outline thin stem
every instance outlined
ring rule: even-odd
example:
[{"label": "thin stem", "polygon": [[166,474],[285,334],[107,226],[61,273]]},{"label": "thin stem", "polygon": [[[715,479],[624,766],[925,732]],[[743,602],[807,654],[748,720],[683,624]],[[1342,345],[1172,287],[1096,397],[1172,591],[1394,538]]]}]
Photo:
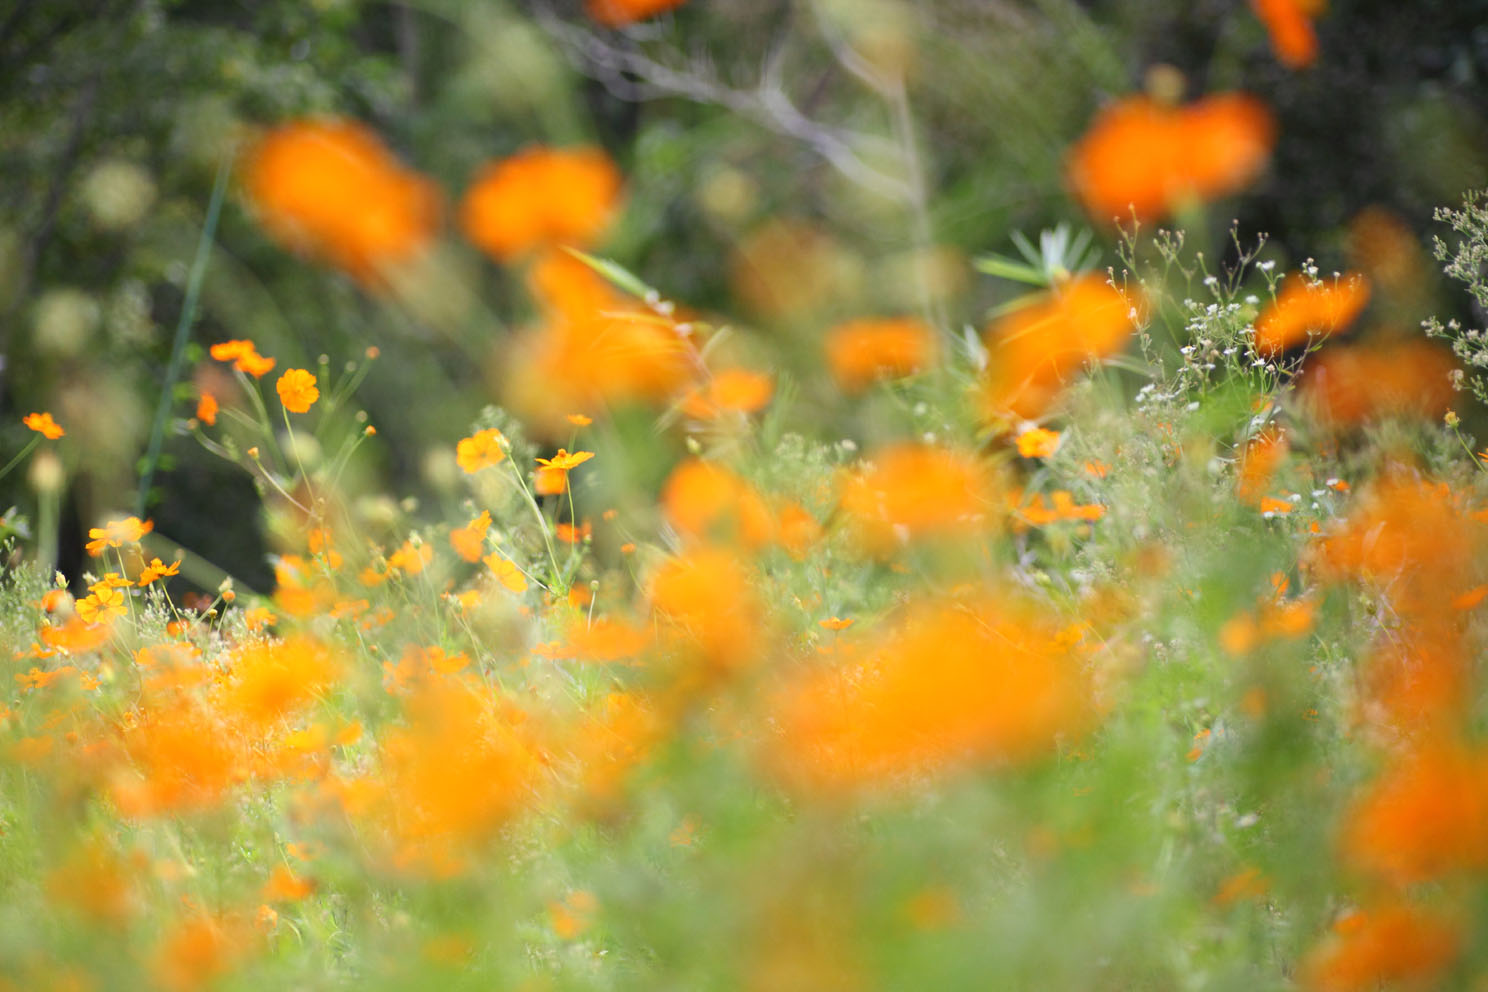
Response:
[{"label": "thin stem", "polygon": [[218,171],[188,282],[186,293],[176,328],[171,355],[152,427],[135,508],[135,516],[143,516],[163,443],[165,424],[173,404],[174,387],[180,375],[185,347],[196,313],[201,289],[231,170],[232,158],[230,154],[224,156]]}]

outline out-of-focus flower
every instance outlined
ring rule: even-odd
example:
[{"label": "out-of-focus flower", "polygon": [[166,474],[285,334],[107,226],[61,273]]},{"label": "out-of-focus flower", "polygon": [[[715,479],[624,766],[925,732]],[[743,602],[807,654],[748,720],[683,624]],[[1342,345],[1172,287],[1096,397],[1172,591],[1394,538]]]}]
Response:
[{"label": "out-of-focus flower", "polygon": [[267,230],[291,249],[330,261],[364,283],[377,283],[386,268],[409,259],[433,240],[440,212],[439,194],[431,182],[401,165],[373,132],[357,122],[333,119],[296,121],[271,130],[248,154],[243,182]]},{"label": "out-of-focus flower", "polygon": [[1257,176],[1269,157],[1275,138],[1275,122],[1266,107],[1248,94],[1228,93],[1209,96],[1182,107],[1168,106],[1143,95],[1125,98],[1105,108],[1070,153],[1067,168],[1071,187],[1093,217],[1102,221],[1132,216],[1145,220],[1164,216],[1188,201],[1213,199],[1242,189]]},{"label": "out-of-focus flower", "polygon": [[259,379],[276,365],[275,359],[262,356],[257,352],[255,344],[250,340],[232,340],[212,345],[209,352],[211,357],[215,360],[233,363],[235,369]]},{"label": "out-of-focus flower", "polygon": [[198,420],[209,426],[214,426],[220,408],[218,401],[214,395],[208,392],[203,392],[199,399],[195,415]]},{"label": "out-of-focus flower", "polygon": [[65,435],[65,430],[55,422],[50,412],[34,412],[24,417],[22,421],[25,426],[51,440],[57,439]]},{"label": "out-of-focus flower", "polygon": [[1047,458],[1053,456],[1060,446],[1061,436],[1059,432],[1041,428],[1031,428],[1019,434],[1016,439],[1016,444],[1019,455],[1024,458]]},{"label": "out-of-focus flower", "polygon": [[485,536],[491,525],[492,519],[489,511],[483,511],[480,515],[463,527],[454,529],[450,532],[449,539],[452,547],[461,558],[472,563],[481,559],[484,548]]},{"label": "out-of-focus flower", "polygon": [[316,377],[305,369],[289,369],[277,381],[276,388],[282,404],[287,411],[294,413],[306,413],[319,398]]},{"label": "out-of-focus flower", "polygon": [[534,146],[485,167],[466,193],[460,208],[461,227],[470,241],[499,261],[508,263],[538,248],[559,245],[586,247],[596,243],[610,224],[618,208],[621,185],[621,174],[602,149],[587,147],[562,149]]},{"label": "out-of-focus flower", "polygon": [[1311,283],[1299,275],[1291,277],[1273,302],[1262,311],[1255,323],[1255,348],[1263,355],[1272,356],[1309,340],[1327,337],[1347,327],[1356,319],[1371,296],[1369,283],[1362,275],[1348,274],[1337,279]]},{"label": "out-of-focus flower", "polygon": [[682,412],[688,416],[700,420],[712,420],[729,413],[752,414],[764,408],[773,396],[774,382],[770,374],[742,368],[729,368],[714,372],[705,385],[694,389],[682,400]]},{"label": "out-of-focus flower", "polygon": [[587,10],[590,16],[599,23],[616,27],[632,23],[681,6],[686,0],[587,0]]},{"label": "out-of-focus flower", "polygon": [[825,349],[828,368],[839,387],[849,393],[860,391],[877,381],[905,377],[927,369],[934,363],[938,349],[934,330],[921,321],[911,318],[856,319],[834,327],[826,336]]},{"label": "out-of-focus flower", "polygon": [[131,517],[110,521],[102,528],[90,528],[88,532],[89,540],[85,547],[91,557],[100,557],[106,548],[116,548],[126,544],[138,543],[144,536],[153,530],[153,522],[149,520],[141,521],[138,517]]},{"label": "out-of-focus flower", "polygon": [[1365,992],[1383,987],[1431,987],[1446,972],[1461,950],[1463,936],[1460,926],[1442,915],[1404,902],[1390,902],[1351,912],[1337,921],[1332,934],[1307,956],[1301,970],[1304,987],[1315,992]]},{"label": "out-of-focus flower", "polygon": [[783,733],[774,765],[782,775],[808,787],[839,788],[890,784],[976,762],[999,763],[1029,759],[1051,751],[1056,734],[1080,732],[1089,711],[1080,660],[1057,630],[990,599],[968,603],[922,603],[913,607],[887,631],[877,635],[861,661],[799,673],[779,690],[772,711]]},{"label": "out-of-focus flower", "polygon": [[985,532],[996,522],[998,507],[992,473],[982,460],[971,454],[923,444],[902,444],[878,451],[841,484],[840,505],[857,540],[873,554],[889,554],[911,541],[961,538]]},{"label": "out-of-focus flower", "polygon": [[691,540],[739,544],[748,548],[757,548],[772,540],[776,532],[775,521],[761,494],[746,480],[721,464],[694,458],[682,462],[672,472],[663,487],[660,500],[662,511],[667,521],[680,535]]},{"label": "out-of-focus flower", "polygon": [[1282,63],[1294,69],[1304,68],[1315,60],[1319,45],[1312,23],[1322,4],[1322,0],[1251,0],[1251,6],[1268,31],[1273,51]]},{"label": "out-of-focus flower", "polygon": [[498,464],[506,458],[505,437],[497,429],[486,429],[459,441],[457,445],[456,456],[458,466],[470,475],[487,468]]},{"label": "out-of-focus flower", "polygon": [[1047,295],[997,320],[985,333],[989,356],[983,396],[984,414],[993,421],[1012,415],[1022,419],[1038,419],[1053,405],[1064,385],[1090,361],[1118,352],[1133,332],[1137,302],[1107,284],[1103,277],[1087,274],[1055,288]]},{"label": "out-of-focus flower", "polygon": [[1401,339],[1344,346],[1331,345],[1309,359],[1298,380],[1298,392],[1306,408],[1324,425],[1337,428],[1350,427],[1384,417],[1415,417],[1429,420],[1442,416],[1450,406],[1454,394],[1450,377],[1456,365],[1448,349],[1421,339]]}]

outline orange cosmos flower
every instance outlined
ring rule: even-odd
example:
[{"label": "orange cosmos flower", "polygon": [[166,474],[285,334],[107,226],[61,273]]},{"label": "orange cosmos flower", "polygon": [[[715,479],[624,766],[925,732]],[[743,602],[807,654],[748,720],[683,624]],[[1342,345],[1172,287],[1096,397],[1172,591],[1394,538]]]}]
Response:
[{"label": "orange cosmos flower", "polygon": [[597,242],[617,212],[621,183],[619,172],[603,150],[587,147],[564,149],[531,146],[510,157],[486,166],[467,192],[460,208],[461,227],[470,241],[500,262],[510,262],[537,248],[563,244],[585,247]]},{"label": "orange cosmos flower", "polygon": [[506,458],[505,445],[506,439],[497,429],[486,429],[459,441],[457,445],[457,463],[467,474],[473,474],[487,468],[498,464]]},{"label": "orange cosmos flower", "polygon": [[1421,751],[1399,759],[1386,769],[1351,811],[1344,833],[1343,848],[1348,861],[1402,885],[1488,868],[1488,750],[1443,743],[1425,745]]},{"label": "orange cosmos flower", "polygon": [[1326,427],[1344,428],[1387,417],[1439,418],[1450,406],[1454,393],[1449,376],[1457,366],[1449,350],[1421,339],[1405,339],[1356,345],[1328,347],[1309,359],[1298,380],[1299,393],[1309,411]]},{"label": "orange cosmos flower", "polygon": [[686,0],[588,0],[587,9],[590,16],[599,23],[614,27],[622,26],[681,6]]},{"label": "orange cosmos flower", "polygon": [[1070,184],[1091,215],[1102,222],[1132,215],[1144,220],[1164,216],[1186,201],[1212,199],[1238,190],[1249,184],[1265,165],[1274,142],[1276,127],[1271,114],[1260,102],[1242,93],[1212,95],[1183,107],[1166,106],[1145,96],[1128,97],[1105,108],[1069,155],[1067,169]]},{"label": "orange cosmos flower", "polygon": [[1332,934],[1307,956],[1300,971],[1304,987],[1315,992],[1366,992],[1384,987],[1433,988],[1462,950],[1462,928],[1448,918],[1402,901],[1374,906],[1366,910],[1350,912],[1334,925]]},{"label": "orange cosmos flower", "polygon": [[1032,428],[1019,434],[1015,441],[1020,457],[1031,459],[1052,457],[1058,450],[1061,438],[1061,433],[1041,428]]},{"label": "orange cosmos flower", "polygon": [[1316,15],[1321,0],[1251,0],[1251,7],[1267,29],[1273,50],[1280,61],[1291,68],[1298,69],[1308,66],[1316,59],[1318,43],[1311,19]]},{"label": "orange cosmos flower", "polygon": [[538,469],[535,475],[534,484],[535,491],[539,494],[560,494],[567,489],[567,474],[572,469],[594,457],[594,452],[580,451],[570,453],[561,448],[551,459],[536,458]]},{"label": "orange cosmos flower", "polygon": [[250,151],[245,168],[244,185],[268,232],[295,251],[324,259],[366,284],[376,282],[387,267],[409,259],[433,239],[440,210],[438,192],[430,181],[404,168],[367,127],[344,119],[288,123],[272,131]]},{"label": "orange cosmos flower", "polygon": [[993,522],[995,508],[993,478],[989,468],[977,457],[945,448],[909,443],[886,448],[877,453],[843,482],[839,498],[841,507],[860,543],[873,554],[889,554],[909,541],[965,537],[986,531]]},{"label": "orange cosmos flower", "polygon": [[483,511],[480,515],[463,527],[450,531],[449,539],[452,547],[461,558],[468,562],[475,562],[481,559],[486,534],[492,522],[490,511]]},{"label": "orange cosmos flower", "polygon": [[214,426],[219,410],[219,404],[215,396],[208,392],[203,392],[199,399],[195,415],[198,420],[209,426]]},{"label": "orange cosmos flower", "polygon": [[331,688],[342,671],[342,663],[325,644],[298,636],[287,641],[251,643],[236,651],[231,658],[229,671],[217,694],[217,703],[222,712],[237,716],[259,727],[266,727],[312,704]]},{"label": "orange cosmos flower", "polygon": [[34,412],[24,417],[22,421],[25,426],[34,431],[41,434],[48,439],[55,440],[65,435],[65,430],[55,422],[50,412]]},{"label": "orange cosmos flower", "polygon": [[1106,283],[1104,277],[1091,274],[1074,278],[1031,304],[1000,318],[985,333],[990,358],[983,392],[984,411],[989,420],[1014,415],[1023,419],[1038,419],[1052,406],[1064,384],[1088,362],[1118,352],[1133,331],[1137,303]]},{"label": "orange cosmos flower", "polygon": [[844,392],[859,392],[877,381],[906,377],[927,369],[935,360],[938,348],[934,330],[920,320],[905,317],[855,320],[839,325],[828,332],[825,344],[827,365],[836,383]]},{"label": "orange cosmos flower", "polygon": [[682,410],[687,416],[701,420],[713,420],[731,412],[750,414],[763,409],[773,396],[774,380],[769,374],[741,368],[732,368],[716,371],[704,387],[692,390],[683,401]]},{"label": "orange cosmos flower", "polygon": [[752,586],[750,570],[732,552],[719,548],[699,547],[664,562],[652,576],[648,589],[652,609],[684,657],[701,661],[706,671],[717,675],[737,670],[757,656],[762,644],[763,610]]},{"label": "orange cosmos flower", "polygon": [[289,369],[277,380],[276,389],[284,408],[293,413],[306,413],[318,399],[320,394],[316,384],[316,376],[304,369]]},{"label": "orange cosmos flower", "polygon": [[675,467],[663,487],[660,500],[662,511],[668,522],[681,536],[696,540],[736,541],[747,547],[756,548],[769,542],[775,535],[776,523],[762,497],[746,480],[719,464],[692,457]]},{"label": "orange cosmos flower", "polygon": [[1355,320],[1371,296],[1369,282],[1362,275],[1348,274],[1338,279],[1316,283],[1309,282],[1299,275],[1288,280],[1274,301],[1263,310],[1255,323],[1255,348],[1263,355],[1274,356],[1291,347],[1313,339],[1326,337],[1345,328]]},{"label": "orange cosmos flower", "polygon": [[91,557],[100,557],[106,548],[116,548],[126,544],[138,543],[144,536],[153,530],[153,522],[149,520],[142,521],[135,517],[131,517],[110,521],[102,528],[90,528],[88,532],[89,540],[84,547]]},{"label": "orange cosmos flower", "polygon": [[525,592],[528,587],[527,578],[518,566],[510,560],[496,553],[493,553],[482,559],[500,583],[508,590],[519,595]]},{"label": "orange cosmos flower", "polygon": [[233,340],[212,345],[209,354],[214,360],[232,362],[235,369],[259,379],[276,365],[275,359],[262,356],[257,352],[255,344],[250,340]]},{"label": "orange cosmos flower", "polygon": [[1080,662],[1054,627],[1020,616],[988,598],[967,604],[924,602],[913,607],[886,632],[877,635],[867,656],[846,665],[802,671],[781,689],[771,708],[783,734],[771,762],[780,774],[800,785],[835,789],[884,784],[975,762],[1022,761],[1051,751],[1057,734],[1083,730],[1088,708]]}]

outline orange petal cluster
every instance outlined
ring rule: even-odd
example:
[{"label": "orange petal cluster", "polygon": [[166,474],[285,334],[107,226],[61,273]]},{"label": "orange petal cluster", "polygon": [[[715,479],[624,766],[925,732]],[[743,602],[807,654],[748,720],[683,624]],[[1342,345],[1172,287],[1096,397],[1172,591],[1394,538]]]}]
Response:
[{"label": "orange petal cluster", "polygon": [[1151,220],[1168,214],[1186,202],[1216,198],[1243,189],[1259,174],[1269,158],[1277,130],[1269,109],[1252,97],[1237,92],[1209,96],[1185,106],[1167,106],[1143,95],[1125,98],[1105,108],[1069,154],[1067,168],[1069,184],[1091,215],[1098,220],[1127,219],[1134,213],[1139,220]]},{"label": "orange petal cluster", "polygon": [[848,393],[860,392],[877,381],[901,378],[923,371],[934,363],[938,349],[934,330],[920,320],[907,318],[858,319],[838,325],[828,332],[825,342],[825,353],[828,369],[839,388]]},{"label": "orange petal cluster", "polygon": [[435,236],[441,211],[439,194],[431,182],[400,164],[373,132],[359,123],[342,119],[292,121],[271,131],[250,151],[244,169],[244,186],[268,232],[294,251],[326,260],[364,283],[377,284],[388,267],[404,262],[422,250]]},{"label": "orange petal cluster", "polygon": [[621,186],[621,174],[606,154],[598,148],[586,147],[559,149],[533,145],[508,158],[486,165],[466,193],[460,207],[460,226],[471,242],[500,262],[511,262],[539,248],[557,245],[587,247],[597,242],[610,224],[618,208]]},{"label": "orange petal cluster", "polygon": [[1297,275],[1289,278],[1282,290],[1257,318],[1255,325],[1255,348],[1263,355],[1273,356],[1311,339],[1327,337],[1348,327],[1358,316],[1370,297],[1370,284],[1362,275],[1349,274],[1336,279],[1313,283]]}]

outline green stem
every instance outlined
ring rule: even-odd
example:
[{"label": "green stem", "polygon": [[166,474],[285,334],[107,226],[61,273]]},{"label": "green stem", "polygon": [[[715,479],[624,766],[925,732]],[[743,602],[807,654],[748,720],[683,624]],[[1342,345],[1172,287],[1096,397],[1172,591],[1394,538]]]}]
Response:
[{"label": "green stem", "polygon": [[33,451],[41,441],[41,435],[35,434],[24,448],[0,470],[0,479],[2,479]]},{"label": "green stem", "polygon": [[195,317],[201,289],[231,170],[232,155],[225,155],[219,167],[193,264],[189,276],[185,297],[176,327],[171,356],[152,427],[134,514],[143,517],[163,443],[165,426],[173,403],[174,387],[180,375],[186,343]]}]

